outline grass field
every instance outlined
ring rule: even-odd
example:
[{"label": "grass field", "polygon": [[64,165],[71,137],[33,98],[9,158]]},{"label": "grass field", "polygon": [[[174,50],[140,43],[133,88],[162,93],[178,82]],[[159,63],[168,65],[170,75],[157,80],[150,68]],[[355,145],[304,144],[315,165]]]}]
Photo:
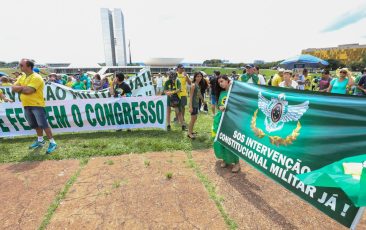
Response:
[{"label": "grass field", "polygon": [[[11,77],[15,77],[12,73],[16,71],[20,71],[19,69],[7,68],[0,68],[0,72],[4,72],[5,73],[9,76]],[[46,76],[50,73],[48,69],[41,69],[41,72],[40,72],[42,76]]]},{"label": "grass field", "polygon": [[[186,132],[180,131],[180,126],[174,126],[171,132],[151,129],[135,130],[131,132],[123,131],[119,132],[113,131],[91,132],[73,133],[57,134],[55,138],[59,146],[58,150],[53,155],[45,156],[46,146],[38,152],[29,151],[28,146],[35,140],[35,136],[0,139],[0,144],[1,148],[0,155],[0,163],[13,162],[31,161],[55,159],[86,158],[94,156],[105,156],[135,153],[141,153],[153,151],[167,151],[180,150],[187,151],[210,148],[212,144],[211,136],[212,114],[206,115],[201,113],[196,124],[196,130],[199,134],[197,139],[193,141],[189,140],[186,136]],[[218,68],[222,73],[229,74],[235,69],[239,75],[243,70],[228,68]],[[264,74],[267,78],[276,73],[276,70],[260,70],[261,74]],[[208,74],[212,74],[216,68],[201,68],[195,70],[200,70],[204,71]],[[11,74],[14,70],[12,69],[0,69],[1,71]],[[189,122],[190,116],[186,112],[186,121]]]},{"label": "grass field", "polygon": [[[212,115],[199,114],[195,129],[198,133],[198,137],[192,141],[186,137],[187,132],[182,132],[180,125],[172,125],[172,131],[168,132],[163,130],[151,129],[140,129],[129,132],[125,130],[119,132],[115,131],[86,132],[76,133],[55,134],[55,139],[59,147],[52,155],[44,155],[48,144],[40,150],[35,152],[28,150],[28,146],[35,140],[36,136],[10,138],[0,139],[1,146],[0,157],[0,163],[12,162],[33,161],[46,160],[55,159],[53,160],[76,158],[81,159],[96,156],[107,156],[134,153],[139,153],[159,151],[167,151],[180,150],[187,151],[211,148],[212,144],[211,135]],[[186,111],[186,122],[190,122],[190,117]]]},{"label": "grass field", "polygon": [[[194,71],[204,71],[206,74],[211,75],[215,70],[219,70],[221,74],[227,74],[229,75],[233,72],[231,71],[236,71],[237,74],[242,74],[243,70],[244,69],[232,68],[218,68],[206,67],[208,68],[203,67],[201,68],[195,68]],[[276,74],[277,72],[276,70],[264,69],[260,69],[260,74],[265,75],[263,76],[269,77],[272,75]]]}]

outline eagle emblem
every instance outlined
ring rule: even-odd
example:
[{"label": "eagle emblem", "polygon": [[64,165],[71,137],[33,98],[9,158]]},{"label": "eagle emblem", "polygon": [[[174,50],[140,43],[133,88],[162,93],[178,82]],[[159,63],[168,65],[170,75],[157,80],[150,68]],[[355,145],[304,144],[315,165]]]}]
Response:
[{"label": "eagle emblem", "polygon": [[258,107],[263,113],[266,116],[265,121],[266,131],[270,133],[276,131],[281,130],[286,122],[294,121],[298,121],[302,116],[309,108],[309,101],[306,101],[300,104],[296,105],[288,105],[286,98],[284,93],[278,95],[278,98],[271,98],[271,100],[266,99],[259,91],[258,96]]}]

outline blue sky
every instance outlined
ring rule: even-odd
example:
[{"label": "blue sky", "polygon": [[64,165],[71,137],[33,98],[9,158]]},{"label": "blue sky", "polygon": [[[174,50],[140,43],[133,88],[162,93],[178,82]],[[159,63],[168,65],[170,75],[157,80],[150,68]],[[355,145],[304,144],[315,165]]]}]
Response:
[{"label": "blue sky", "polygon": [[173,0],[77,0],[50,1],[42,0],[14,0],[3,2],[0,17],[2,31],[0,37],[0,61],[13,61],[25,57],[34,58],[38,63],[53,62],[69,62],[81,65],[93,65],[98,62],[104,62],[104,56],[100,18],[100,7],[121,8],[125,16],[126,39],[131,40],[132,58],[134,62],[140,62],[152,57],[178,57],[185,58],[185,62],[196,62],[214,58],[229,60],[233,62],[251,62],[257,59],[268,61],[280,60],[299,54],[302,49],[335,46],[342,44],[355,43],[366,44],[366,5],[365,0],[309,0],[305,1],[293,0],[187,0],[183,1]]},{"label": "blue sky", "polygon": [[322,31],[324,32],[331,32],[339,30],[348,26],[352,24],[358,23],[358,22],[366,19],[366,4],[362,6],[350,11],[346,12],[340,16],[335,19],[334,22],[333,22]]}]

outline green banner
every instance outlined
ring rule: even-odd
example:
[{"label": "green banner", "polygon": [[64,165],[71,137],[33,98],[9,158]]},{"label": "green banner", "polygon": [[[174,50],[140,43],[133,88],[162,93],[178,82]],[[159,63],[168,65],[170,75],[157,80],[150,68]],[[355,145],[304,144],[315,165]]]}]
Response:
[{"label": "green banner", "polygon": [[[350,199],[350,194],[335,182],[328,184],[324,183],[320,186],[313,181],[304,183],[304,178],[299,179],[296,175],[303,174],[308,175],[315,171],[338,162],[341,167],[340,172],[353,178],[357,182],[361,177],[352,177],[352,170],[349,169],[350,165],[342,165],[342,160],[352,157],[366,154],[365,144],[366,138],[366,124],[365,120],[366,108],[366,99],[359,97],[338,95],[260,86],[238,82],[234,82],[230,90],[225,113],[223,115],[215,140],[263,173],[340,223],[348,227],[353,227],[363,210]],[[317,174],[319,179],[329,174]]]}]

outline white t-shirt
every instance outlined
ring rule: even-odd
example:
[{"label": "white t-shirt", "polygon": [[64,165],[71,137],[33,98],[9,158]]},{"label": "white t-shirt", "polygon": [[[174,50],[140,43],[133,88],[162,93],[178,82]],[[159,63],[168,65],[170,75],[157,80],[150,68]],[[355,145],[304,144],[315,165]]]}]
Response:
[{"label": "white t-shirt", "polygon": [[[305,76],[303,75],[299,75],[299,77],[298,81],[306,83],[305,82]],[[298,85],[298,89],[303,90],[304,90],[305,86],[305,84],[301,85]]]},{"label": "white t-shirt", "polygon": [[157,87],[163,87],[163,78],[162,77],[158,77],[156,80]]},{"label": "white t-shirt", "polygon": [[298,89],[298,83],[295,81],[291,80],[291,84],[290,87],[285,86],[285,81],[281,82],[279,85],[279,87],[289,88]]},{"label": "white t-shirt", "polygon": [[264,76],[260,74],[258,74],[259,81],[260,85],[266,85],[266,82]]}]

